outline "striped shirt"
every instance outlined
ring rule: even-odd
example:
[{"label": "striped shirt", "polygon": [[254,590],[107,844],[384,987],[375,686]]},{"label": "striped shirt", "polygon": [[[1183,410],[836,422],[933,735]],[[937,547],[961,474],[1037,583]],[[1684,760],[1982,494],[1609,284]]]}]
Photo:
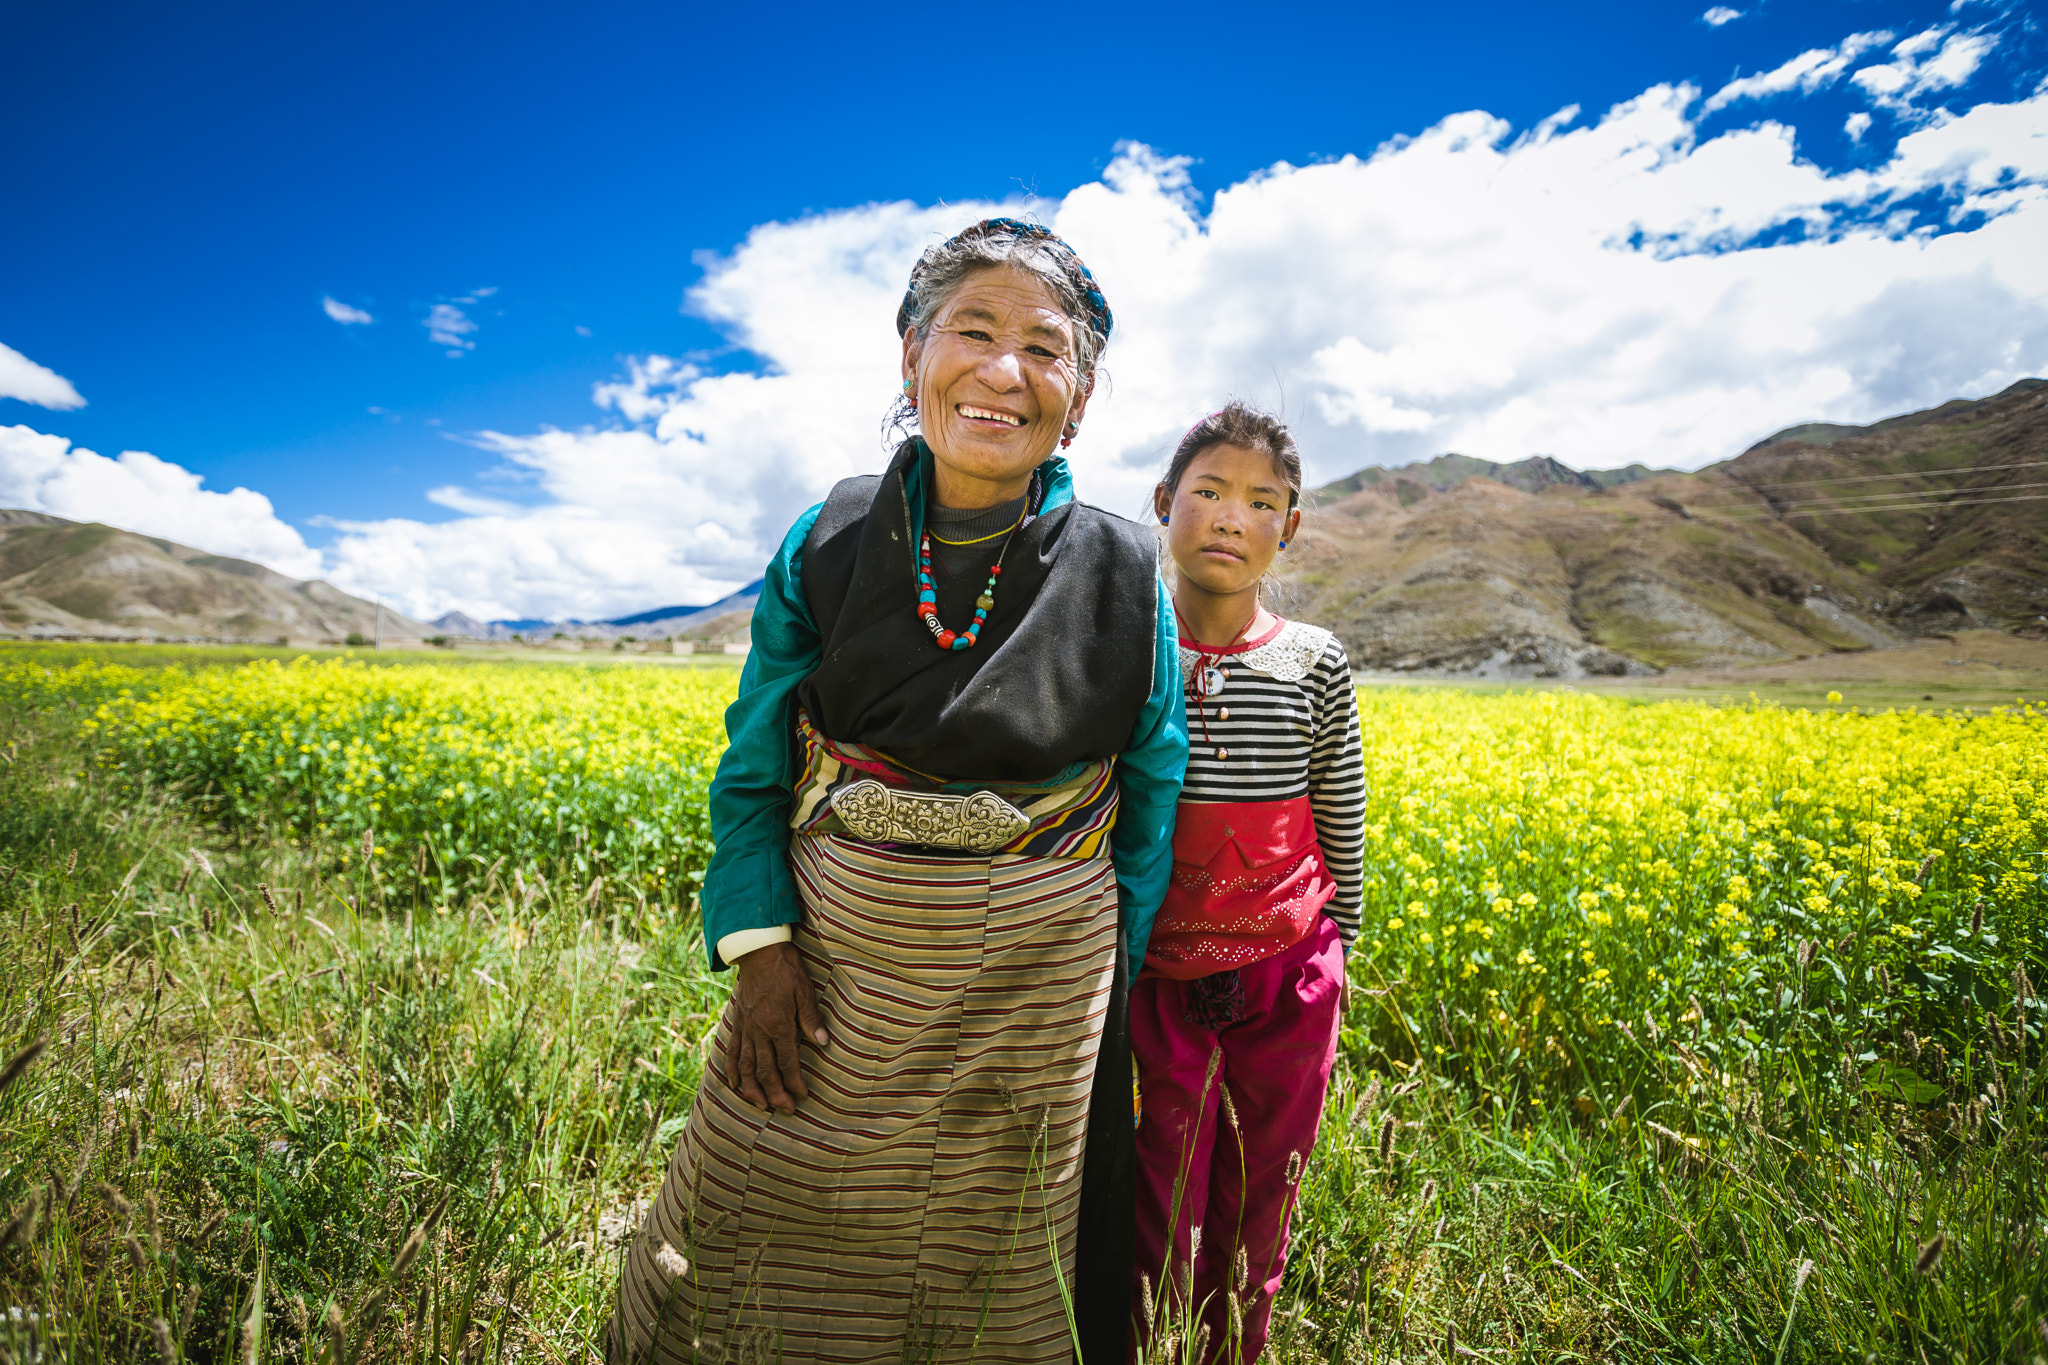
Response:
[{"label": "striped shirt", "polygon": [[[1356,694],[1346,652],[1334,634],[1318,627],[1284,620],[1259,639],[1222,651],[1181,640],[1180,659],[1188,691],[1187,711],[1190,751],[1181,797],[1183,802],[1258,802],[1309,798],[1323,859],[1337,892],[1325,907],[1347,945],[1357,937],[1361,917],[1363,826],[1366,798]],[[1199,695],[1206,670],[1213,668],[1208,696]]]}]

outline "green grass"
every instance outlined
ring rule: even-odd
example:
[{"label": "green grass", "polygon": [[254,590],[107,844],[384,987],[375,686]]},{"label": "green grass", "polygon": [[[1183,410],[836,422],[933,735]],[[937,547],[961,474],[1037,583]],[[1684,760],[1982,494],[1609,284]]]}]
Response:
[{"label": "green grass", "polygon": [[[0,1345],[17,1361],[156,1360],[159,1318],[173,1359],[241,1361],[255,1323],[263,1359],[317,1359],[332,1310],[357,1361],[591,1361],[629,1235],[694,1094],[726,983],[708,975],[691,909],[565,876],[561,864],[498,866],[473,890],[414,879],[408,861],[365,864],[349,838],[321,839],[280,818],[212,824],[187,800],[92,761],[76,706],[0,696],[0,1052],[48,1042],[0,1096],[0,1219],[24,1215],[0,1244]],[[1435,1361],[1494,1361],[2032,1361],[2048,1356],[2043,1001],[2013,970],[2048,981],[2048,890],[1994,902],[1975,925],[1953,884],[1934,877],[1920,906],[1939,925],[1905,968],[1881,974],[1856,944],[1781,942],[1751,959],[1737,990],[1718,968],[1694,1015],[1562,1034],[1469,1009],[1443,985],[1357,963],[1323,1134],[1301,1180],[1293,1255],[1268,1360]]]},{"label": "green grass", "polygon": [[[156,1359],[151,1319],[161,1318],[184,1360],[234,1359],[260,1282],[267,1359],[311,1358],[330,1304],[343,1314],[357,1359],[589,1359],[617,1275],[617,1242],[638,1223],[630,1203],[651,1191],[702,1070],[702,1042],[724,993],[702,967],[696,924],[683,908],[590,896],[539,868],[503,869],[489,892],[449,905],[377,877],[334,875],[342,853],[258,828],[210,830],[168,794],[120,787],[83,761],[70,712],[0,712],[11,754],[0,789],[0,1018],[8,1051],[41,1037],[48,1048],[0,1098],[0,1207],[35,1224],[0,1252],[0,1300],[26,1314],[0,1342],[18,1360]],[[390,1274],[406,1236],[445,1198],[447,1208],[410,1269]],[[368,1305],[388,1290],[375,1326]]]}]

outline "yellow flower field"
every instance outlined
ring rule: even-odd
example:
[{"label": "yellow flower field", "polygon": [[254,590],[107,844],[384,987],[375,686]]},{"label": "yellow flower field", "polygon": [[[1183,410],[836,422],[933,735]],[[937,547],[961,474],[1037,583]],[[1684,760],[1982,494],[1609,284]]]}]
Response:
[{"label": "yellow flower field", "polygon": [[[1499,1010],[1527,1006],[1674,1020],[1701,985],[1741,982],[1746,960],[1794,938],[1860,938],[1866,963],[1911,960],[1910,945],[1976,907],[2041,908],[2048,832],[2048,724],[2031,706],[1983,717],[1637,704],[1555,692],[1504,695],[1369,689],[1360,698],[1369,786],[1366,921],[1353,972],[1426,981]],[[737,681],[728,671],[297,661],[191,670],[0,663],[0,688],[91,700],[101,759],[157,784],[178,785],[232,820],[280,819],[350,847],[365,829],[388,870],[427,859],[427,877],[468,886],[499,856],[625,878],[656,900],[686,901],[710,852],[703,793],[723,744],[721,715]]]},{"label": "yellow flower field", "polygon": [[[2022,704],[1989,717],[1630,702],[1578,694],[1365,688],[1359,700],[1370,792],[1364,919],[1322,1131],[1301,1175],[1276,1362],[1387,1360],[1455,1339],[1498,1359],[2031,1359],[2043,1319],[2041,1162],[2048,1085],[2048,713]],[[378,658],[221,664],[213,651],[0,645],[0,996],[50,1049],[0,1105],[0,1212],[47,1225],[0,1257],[0,1291],[68,1335],[42,1349],[78,1359],[147,1355],[152,1315],[176,1313],[192,1357],[226,1358],[259,1298],[282,1352],[312,1351],[327,1305],[342,1307],[372,1360],[419,1356],[409,1322],[368,1313],[389,1291],[492,1359],[596,1352],[617,1279],[618,1233],[656,1182],[700,1079],[727,984],[709,971],[690,909],[711,849],[705,801],[736,676],[729,670]],[[165,1256],[123,1250],[121,1205],[71,1196],[101,1181],[162,1200]],[[379,1258],[445,1197],[450,1236],[402,1278]]]},{"label": "yellow flower field", "polygon": [[88,728],[104,762],[158,785],[174,785],[232,821],[283,820],[356,856],[362,831],[373,833],[373,859],[386,871],[406,870],[454,889],[480,883],[492,861],[566,866],[574,872],[618,878],[654,899],[686,903],[710,851],[704,792],[723,745],[722,713],[736,681],[728,670],[547,667],[507,664],[369,666],[357,660],[300,661],[193,670],[139,669],[90,662],[61,670],[0,663],[0,689],[91,699],[96,703]]},{"label": "yellow flower field", "polygon": [[1497,695],[1365,691],[1360,702],[1373,807],[1368,816],[1366,929],[1354,958],[1353,979],[1399,979],[1518,1038],[1534,1053],[1551,1048],[1559,1076],[1574,1069],[1557,1040],[1600,1030],[1615,1020],[1659,1030],[1692,1022],[1704,996],[1754,1016],[1802,939],[1840,981],[1898,978],[1900,989],[1934,993],[1950,985],[1972,914],[1987,912],[2015,938],[2006,952],[2039,954],[2048,898],[2048,715],[2027,705],[1987,717],[1811,712],[1768,706],[1712,708],[1689,703],[1632,704],[1565,693]]}]

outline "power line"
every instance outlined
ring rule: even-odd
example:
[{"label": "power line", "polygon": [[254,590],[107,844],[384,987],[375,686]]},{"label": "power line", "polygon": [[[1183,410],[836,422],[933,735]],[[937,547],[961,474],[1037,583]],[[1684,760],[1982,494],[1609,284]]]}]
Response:
[{"label": "power line", "polygon": [[[1902,499],[1920,501],[1932,499],[1941,494],[1922,491],[1847,495],[1834,503],[1870,503]],[[2000,494],[2018,490],[2048,487],[2048,481],[2033,481],[1987,487],[1949,490],[1957,494],[1967,493]],[[1789,502],[1782,507],[1771,504],[1778,511],[1798,510],[1809,505],[1827,505],[1814,498],[1797,502]],[[1713,504],[1689,504],[1712,508]]]},{"label": "power line", "polygon": [[1714,513],[1722,520],[1742,521],[1759,520],[1782,520],[1789,517],[1924,511],[1943,511],[1956,507],[2048,500],[2048,494],[2026,494],[2012,497],[1901,505],[1826,508],[1813,510],[1798,510],[1782,513],[1774,511],[1746,514],[1724,514],[1713,508],[1703,509]]},{"label": "power line", "polygon": [[1724,475],[1741,487],[1750,489],[1783,488],[1902,479],[1912,477],[1935,477],[1952,474],[1962,474],[2048,465],[2048,460],[2028,460],[2004,464],[1948,467],[1929,470],[1909,470],[1894,474],[1882,474],[1771,483],[1748,483],[1731,475]]}]

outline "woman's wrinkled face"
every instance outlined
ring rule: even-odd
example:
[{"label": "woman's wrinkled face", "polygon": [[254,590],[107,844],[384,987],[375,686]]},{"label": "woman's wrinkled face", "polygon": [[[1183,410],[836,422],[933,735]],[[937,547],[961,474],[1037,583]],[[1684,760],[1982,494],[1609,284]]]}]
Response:
[{"label": "woman's wrinkled face", "polygon": [[1253,589],[1271,564],[1281,542],[1291,538],[1299,526],[1300,510],[1290,510],[1290,492],[1273,459],[1264,453],[1230,445],[1214,445],[1195,455],[1174,490],[1160,488],[1155,496],[1156,511],[1167,520],[1167,544],[1180,575],[1209,593],[1226,596]]},{"label": "woman's wrinkled face", "polygon": [[1056,446],[1066,424],[1081,418],[1088,392],[1078,368],[1074,326],[1045,285],[1026,271],[998,266],[969,276],[942,305],[921,342],[914,331],[905,336],[903,371],[918,399],[920,429],[942,467],[957,480],[994,489],[1020,483]]}]

